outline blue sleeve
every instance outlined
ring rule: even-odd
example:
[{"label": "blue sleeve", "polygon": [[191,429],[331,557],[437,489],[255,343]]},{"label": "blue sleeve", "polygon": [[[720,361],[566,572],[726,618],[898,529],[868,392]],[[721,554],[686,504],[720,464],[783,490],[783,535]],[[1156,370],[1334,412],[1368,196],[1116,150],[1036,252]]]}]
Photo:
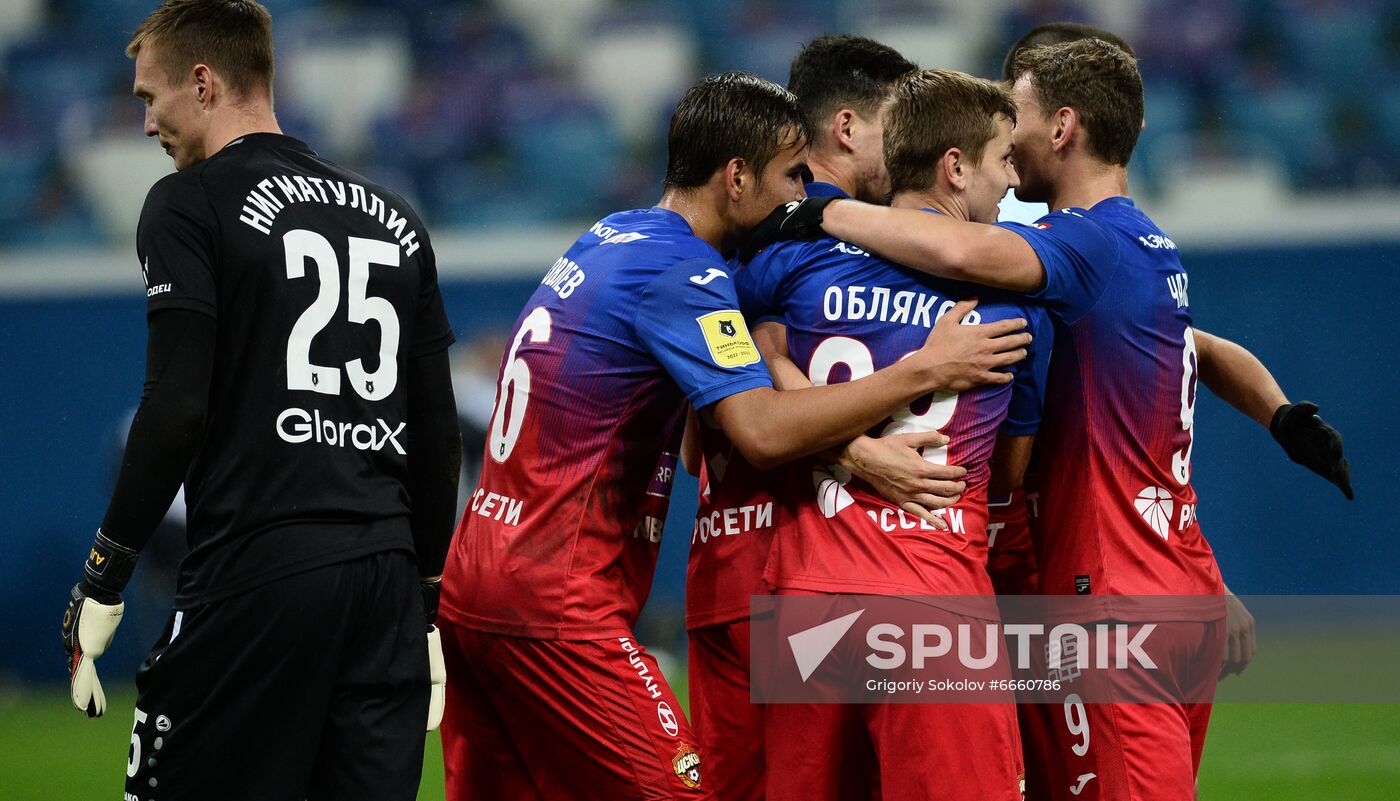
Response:
[{"label": "blue sleeve", "polygon": [[1044,304],[1067,323],[1075,322],[1094,306],[1103,292],[1117,267],[1118,253],[1114,240],[1096,223],[1077,213],[1065,210],[1047,215],[1031,226],[1014,223],[997,224],[1019,235],[1026,240],[1039,257],[1046,274],[1045,286],[1029,297]]},{"label": "blue sleeve", "polygon": [[784,293],[782,287],[790,269],[793,255],[798,248],[795,243],[778,243],[757,254],[749,263],[737,269],[734,273],[735,288],[741,309],[747,318],[755,324],[768,321],[785,322],[786,316],[783,306]]},{"label": "blue sleeve", "polygon": [[696,258],[677,263],[653,279],[639,298],[634,323],[638,341],[662,364],[697,411],[730,395],[756,388],[772,386],[770,375],[750,335],[740,308],[733,280],[717,259]]},{"label": "blue sleeve", "polygon": [[1006,418],[999,427],[999,432],[1009,436],[1034,435],[1038,430],[1042,415],[1046,380],[1048,375],[1049,359],[1053,344],[1054,331],[1045,309],[1034,306],[1026,307],[1025,314],[1033,340],[1025,360],[1018,364]]}]

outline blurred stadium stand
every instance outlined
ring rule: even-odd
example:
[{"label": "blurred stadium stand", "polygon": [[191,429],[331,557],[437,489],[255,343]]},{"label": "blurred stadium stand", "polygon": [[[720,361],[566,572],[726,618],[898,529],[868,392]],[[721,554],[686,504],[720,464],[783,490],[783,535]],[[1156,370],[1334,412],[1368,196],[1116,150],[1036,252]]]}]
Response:
[{"label": "blurred stadium stand", "polygon": [[[1147,84],[1147,125],[1134,160],[1133,192],[1179,244],[1191,273],[1192,310],[1201,326],[1254,348],[1296,397],[1312,397],[1347,437],[1359,498],[1353,505],[1285,459],[1263,430],[1213,402],[1199,406],[1196,466],[1205,523],[1232,588],[1242,593],[1400,593],[1400,538],[1385,493],[1400,482],[1394,451],[1400,428],[1379,400],[1400,396],[1393,303],[1400,284],[1400,5],[1390,0],[811,0],[263,0],[273,10],[279,53],[277,108],[282,127],[331,157],[405,193],[432,227],[448,310],[461,342],[480,341],[509,326],[541,274],[591,220],[618,208],[652,205],[660,193],[667,119],[681,90],[702,74],[745,68],[782,83],[800,42],[824,32],[856,32],[886,41],[921,63],[999,76],[1005,47],[1036,23],[1067,18],[1103,25],[1135,43]],[[0,0],[0,362],[12,387],[0,395],[1,519],[0,601],[11,623],[0,627],[0,676],[58,679],[57,613],[109,494],[111,433],[141,393],[144,300],[131,243],[144,192],[172,166],[159,147],[141,137],[141,105],[130,94],[132,65],[121,53],[129,35],[156,0]],[[696,487],[678,482],[643,641],[674,645]],[[165,618],[169,586],[134,602],[107,669],[133,669]],[[1035,214],[1007,203],[1003,214]]]},{"label": "blurred stadium stand", "polygon": [[[1006,46],[1031,25],[1054,19],[1075,19],[1111,27],[1137,46],[1149,89],[1148,121],[1134,175],[1139,195],[1168,196],[1176,164],[1239,158],[1272,162],[1294,192],[1400,189],[1400,8],[1387,0],[1083,0],[878,0],[725,0],[709,3],[627,0],[505,0],[450,3],[431,0],[271,0],[279,46],[278,109],[285,129],[308,140],[330,157],[403,189],[434,227],[591,218],[611,208],[652,203],[663,164],[666,119],[679,91],[702,73],[744,68],[782,82],[798,43],[823,32],[854,31],[886,41],[921,63],[996,75]],[[124,139],[139,136],[140,106],[129,95],[131,65],[120,54],[127,35],[153,4],[150,0],[8,0],[0,8],[0,177],[0,246],[128,242],[144,189],[169,166],[161,158],[127,158]]]}]

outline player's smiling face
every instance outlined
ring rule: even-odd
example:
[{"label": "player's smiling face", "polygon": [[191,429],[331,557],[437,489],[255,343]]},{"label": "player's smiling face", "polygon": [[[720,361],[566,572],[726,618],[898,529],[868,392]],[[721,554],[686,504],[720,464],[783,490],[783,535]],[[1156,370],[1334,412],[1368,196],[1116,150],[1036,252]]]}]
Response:
[{"label": "player's smiling face", "polygon": [[1012,162],[1013,146],[1013,122],[1003,114],[997,114],[995,118],[997,133],[984,148],[980,164],[969,174],[966,192],[969,217],[972,222],[993,223],[997,221],[999,213],[999,202],[1005,195],[1007,189],[1017,187],[1019,183],[1015,167]]},{"label": "player's smiling face", "polygon": [[1029,78],[1023,76],[1014,83],[1013,94],[1017,108],[1017,121],[1013,132],[1014,154],[1012,160],[1020,182],[1016,192],[1017,199],[1029,202],[1046,202],[1050,195],[1045,167],[1052,157],[1053,121],[1044,112]]},{"label": "player's smiling face", "polygon": [[182,170],[204,160],[204,115],[195,81],[186,75],[179,85],[172,85],[167,70],[159,62],[158,45],[148,42],[139,49],[136,57],[133,93],[145,103],[144,131],[147,136],[157,137],[162,147],[174,161],[177,170]]}]

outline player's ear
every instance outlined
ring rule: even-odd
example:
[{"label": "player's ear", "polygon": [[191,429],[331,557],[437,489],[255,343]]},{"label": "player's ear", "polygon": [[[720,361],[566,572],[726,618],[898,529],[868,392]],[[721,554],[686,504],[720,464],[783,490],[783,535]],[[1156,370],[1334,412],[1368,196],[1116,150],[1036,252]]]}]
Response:
[{"label": "player's ear", "polygon": [[1054,114],[1054,125],[1051,132],[1051,142],[1052,150],[1058,152],[1067,147],[1080,127],[1080,121],[1076,111],[1070,107],[1062,107]]},{"label": "player's ear", "polygon": [[854,111],[848,108],[842,108],[833,115],[830,133],[834,136],[834,141],[838,142],[849,151],[854,151],[854,127],[856,119],[856,115]]},{"label": "player's ear", "polygon": [[962,151],[958,148],[951,148],[943,154],[938,165],[944,177],[953,188],[961,190],[966,187],[967,178]]},{"label": "player's ear", "polygon": [[214,73],[208,65],[201,63],[195,65],[192,71],[192,87],[198,101],[206,110],[213,101],[214,91]]},{"label": "player's ear", "polygon": [[737,204],[744,192],[750,189],[755,177],[748,169],[748,165],[744,159],[739,157],[733,157],[726,164],[723,171],[724,188],[729,201]]}]

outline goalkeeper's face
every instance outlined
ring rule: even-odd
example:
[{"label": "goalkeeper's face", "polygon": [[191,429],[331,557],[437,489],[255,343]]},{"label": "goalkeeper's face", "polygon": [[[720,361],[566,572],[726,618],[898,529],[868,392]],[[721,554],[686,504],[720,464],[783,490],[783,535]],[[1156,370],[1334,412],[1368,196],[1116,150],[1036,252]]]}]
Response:
[{"label": "goalkeeper's face", "polygon": [[[208,120],[206,105],[210,90],[208,85],[195,76],[199,68],[175,81],[160,60],[157,45],[148,42],[136,55],[134,94],[145,103],[144,133],[149,137],[157,137],[161,146],[174,161],[177,170],[182,170],[203,160]],[[206,76],[209,68],[204,67]]]}]

